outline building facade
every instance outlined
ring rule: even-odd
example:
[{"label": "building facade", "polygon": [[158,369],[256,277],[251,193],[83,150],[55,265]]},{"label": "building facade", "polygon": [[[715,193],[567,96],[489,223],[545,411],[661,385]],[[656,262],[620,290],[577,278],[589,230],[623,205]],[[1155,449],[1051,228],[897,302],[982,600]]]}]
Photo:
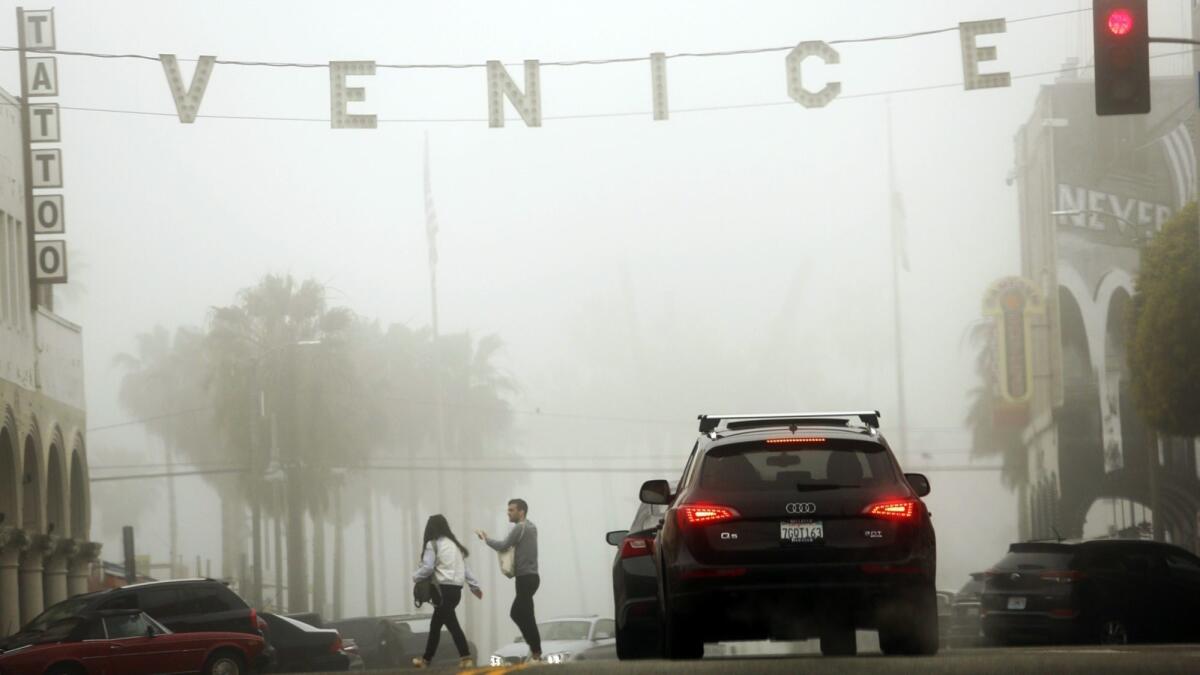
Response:
[{"label": "building facade", "polygon": [[1069,77],[1041,89],[1030,118],[1015,137],[1015,178],[1019,189],[1022,273],[1045,296],[1046,312],[1032,323],[1032,393],[1024,435],[1029,470],[1021,512],[1023,538],[1081,537],[1089,519],[1107,523],[1109,531],[1133,536],[1150,521],[1163,538],[1196,549],[1197,520],[1200,516],[1200,448],[1195,439],[1163,438],[1146,428],[1133,406],[1125,344],[1141,249],[1181,207],[1196,198],[1197,166],[1192,117],[1195,106],[1195,82],[1189,78],[1155,79],[1152,114],[1100,118],[1094,112],[1093,81]]},{"label": "building facade", "polygon": [[89,567],[99,554],[99,545],[90,541],[90,509],[80,328],[31,302],[25,206],[26,193],[22,160],[24,150],[18,102],[0,89],[0,637],[11,634],[48,605],[87,590]]}]

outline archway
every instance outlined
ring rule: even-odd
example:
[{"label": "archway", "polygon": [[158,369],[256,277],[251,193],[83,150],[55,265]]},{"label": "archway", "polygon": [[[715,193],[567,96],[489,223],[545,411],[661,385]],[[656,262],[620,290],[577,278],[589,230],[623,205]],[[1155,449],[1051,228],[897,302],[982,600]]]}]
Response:
[{"label": "archway", "polygon": [[9,425],[0,426],[0,527],[9,526],[19,526],[18,501],[19,489],[17,463],[17,459],[12,440],[13,435]]},{"label": "archway", "polygon": [[89,512],[88,481],[85,472],[81,445],[82,441],[77,438],[71,457],[69,488],[69,535],[81,543],[89,538],[90,529]]},{"label": "archway", "polygon": [[64,496],[65,473],[62,466],[60,441],[55,440],[50,447],[47,470],[46,493],[46,532],[65,537],[68,533],[64,510],[65,501]]},{"label": "archway", "polygon": [[[1093,365],[1089,337],[1079,303],[1069,290],[1059,287],[1059,308],[1062,355],[1063,404],[1056,414],[1059,457],[1057,467],[1047,467],[1060,473],[1060,501],[1056,516],[1058,531],[1065,537],[1081,537],[1085,517],[1105,476],[1103,432],[1098,377]],[[1034,536],[1050,536],[1053,532],[1041,532]]]},{"label": "archway", "polygon": [[21,495],[22,513],[21,526],[28,534],[39,533],[42,529],[42,483],[40,459],[37,449],[37,442],[33,434],[29,434],[25,439],[21,470]]}]

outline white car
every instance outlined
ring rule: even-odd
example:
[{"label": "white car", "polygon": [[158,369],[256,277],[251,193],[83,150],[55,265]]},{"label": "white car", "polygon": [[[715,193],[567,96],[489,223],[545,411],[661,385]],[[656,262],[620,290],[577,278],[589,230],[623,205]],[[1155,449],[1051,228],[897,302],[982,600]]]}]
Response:
[{"label": "white car", "polygon": [[[559,617],[538,624],[542,645],[542,658],[544,662],[557,664],[592,657],[584,654],[592,649],[605,652],[615,650],[615,623],[612,619],[595,616]],[[521,636],[513,642],[495,651],[490,657],[489,666],[501,666],[522,663],[529,657],[530,649]]]}]

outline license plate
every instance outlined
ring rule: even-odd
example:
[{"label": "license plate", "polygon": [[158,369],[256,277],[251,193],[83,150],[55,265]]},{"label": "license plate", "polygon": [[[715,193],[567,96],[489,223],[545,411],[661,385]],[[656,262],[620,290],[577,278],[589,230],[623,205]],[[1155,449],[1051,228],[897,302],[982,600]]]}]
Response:
[{"label": "license plate", "polygon": [[780,526],[780,541],[788,543],[809,543],[824,540],[823,524],[821,521],[805,520],[794,520],[792,521],[781,521]]},{"label": "license plate", "polygon": [[1026,607],[1026,597],[1015,596],[1013,597],[1009,597],[1007,601],[1007,610],[1024,610]]}]

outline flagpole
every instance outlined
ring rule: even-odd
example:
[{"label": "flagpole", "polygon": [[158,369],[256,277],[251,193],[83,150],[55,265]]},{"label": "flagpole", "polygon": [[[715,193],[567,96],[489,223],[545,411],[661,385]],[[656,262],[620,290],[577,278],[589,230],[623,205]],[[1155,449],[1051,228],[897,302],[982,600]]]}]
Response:
[{"label": "flagpole", "polygon": [[439,320],[436,267],[437,261],[436,237],[438,226],[432,200],[428,134],[426,132],[424,147],[424,173],[425,207],[431,299],[431,319],[433,338],[433,381],[435,397],[435,412],[438,489],[436,500],[439,513],[444,507],[443,497],[445,490],[444,471],[442,467],[446,446],[445,439],[444,398],[441,369]]},{"label": "flagpole", "polygon": [[899,195],[897,185],[894,159],[892,114],[890,96],[885,99],[886,113],[889,193],[889,215],[891,242],[894,335],[896,366],[896,385],[899,439],[901,459],[906,465],[909,460],[908,420],[906,406],[906,392],[904,378],[904,354],[902,336],[901,302],[899,289],[901,249],[898,234],[899,223],[898,218]]}]

